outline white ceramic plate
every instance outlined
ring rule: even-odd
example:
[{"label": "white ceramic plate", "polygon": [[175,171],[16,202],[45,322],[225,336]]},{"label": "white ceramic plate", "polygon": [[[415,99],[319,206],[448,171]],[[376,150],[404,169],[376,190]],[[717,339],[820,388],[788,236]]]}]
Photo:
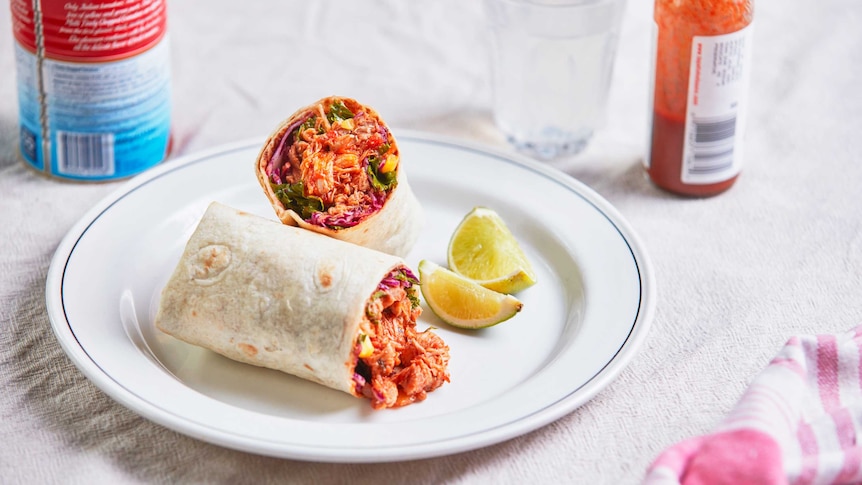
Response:
[{"label": "white ceramic plate", "polygon": [[366,401],[282,373],[237,363],[159,333],[152,324],[161,291],[205,207],[213,200],[275,220],[252,169],[262,140],[229,146],[171,161],[133,179],[88,212],[63,239],[52,261],[46,284],[47,307],[56,338],[81,371],[108,395],[148,419],[201,440],[254,453],[305,460],[340,462],[392,461],[437,456],[479,448],[529,432],[573,411],[610,383],[627,364],[645,338],[654,310],[654,277],[645,250],[626,221],[606,200],[570,177],[537,162],[426,134],[402,132],[396,133],[410,184],[423,206],[426,220],[423,236],[406,261],[414,270],[422,258],[445,265],[448,239],[462,217],[478,204],[493,208],[504,218],[535,266],[539,283],[519,294],[525,309],[506,323],[480,331],[460,331],[440,322],[426,306],[418,327],[434,326],[451,348],[450,382],[429,395],[426,401],[395,410],[374,411]]}]

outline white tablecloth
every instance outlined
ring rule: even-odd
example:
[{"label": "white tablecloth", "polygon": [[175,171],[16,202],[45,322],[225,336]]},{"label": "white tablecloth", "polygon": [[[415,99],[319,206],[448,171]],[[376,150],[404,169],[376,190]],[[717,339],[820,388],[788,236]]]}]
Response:
[{"label": "white tablecloth", "polygon": [[[0,10],[0,264],[0,483],[292,482],[425,483],[637,483],[656,454],[674,442],[708,431],[728,412],[751,380],[793,334],[844,331],[862,322],[862,206],[862,4],[854,0],[758,2],[745,169],[732,190],[710,199],[682,199],[653,188],[640,165],[646,141],[651,29],[651,2],[628,2],[606,124],[585,154],[552,164],[590,186],[616,206],[641,236],[655,266],[658,301],[651,331],[639,354],[612,384],[575,412],[529,434],[486,448],[445,457],[388,464],[322,464],[255,456],[198,441],[143,419],[103,394],[74,367],[53,336],[46,312],[44,289],[50,259],[64,233],[94,204],[122,183],[85,184],[62,182],[38,175],[19,160],[14,58],[8,6]],[[479,1],[276,2],[171,2],[170,8],[176,156],[265,135],[294,108],[331,93],[352,96],[374,106],[392,126],[436,132],[507,148],[491,122],[488,41]]]}]

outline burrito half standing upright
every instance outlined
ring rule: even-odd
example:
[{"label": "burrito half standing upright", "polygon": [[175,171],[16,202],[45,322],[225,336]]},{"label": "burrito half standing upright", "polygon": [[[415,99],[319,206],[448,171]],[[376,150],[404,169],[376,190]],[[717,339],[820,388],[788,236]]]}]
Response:
[{"label": "burrito half standing upright", "polygon": [[214,202],[209,206],[187,244],[179,262],[162,292],[155,324],[162,331],[188,343],[206,348],[237,361],[278,370],[369,400],[375,409],[397,407],[417,402],[449,380],[448,370],[449,348],[432,330],[416,331],[416,319],[421,312],[417,292],[417,279],[400,258],[253,215]]},{"label": "burrito half standing upright", "polygon": [[256,163],[257,178],[280,220],[285,224],[298,226],[336,238],[402,257],[406,256],[418,238],[423,222],[423,216],[420,205],[408,184],[395,138],[377,112],[351,98],[331,96],[300,109],[279,125],[263,145]]}]

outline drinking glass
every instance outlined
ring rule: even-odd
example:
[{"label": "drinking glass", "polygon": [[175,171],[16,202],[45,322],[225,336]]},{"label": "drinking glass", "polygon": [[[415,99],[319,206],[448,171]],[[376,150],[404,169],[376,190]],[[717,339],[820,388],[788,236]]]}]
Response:
[{"label": "drinking glass", "polygon": [[493,36],[493,111],[495,123],[515,148],[537,158],[548,160],[562,156],[577,154],[586,147],[594,132],[603,122],[625,0],[484,0]]}]

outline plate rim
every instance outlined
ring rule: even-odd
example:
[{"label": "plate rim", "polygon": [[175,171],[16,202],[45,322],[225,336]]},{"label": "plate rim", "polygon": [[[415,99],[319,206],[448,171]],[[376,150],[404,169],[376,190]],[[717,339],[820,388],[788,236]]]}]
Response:
[{"label": "plate rim", "polygon": [[[441,145],[454,149],[471,151],[535,171],[566,187],[594,208],[614,227],[630,251],[638,277],[639,294],[637,310],[627,336],[611,358],[594,375],[559,399],[513,421],[463,436],[412,445],[409,450],[381,455],[379,446],[366,453],[357,452],[350,455],[320,455],[317,450],[299,454],[292,447],[258,440],[188,420],[135,394],[118,382],[89,355],[75,334],[72,323],[66,313],[62,290],[63,277],[75,248],[90,226],[122,198],[154,179],[202,160],[260,146],[264,137],[257,137],[221,145],[177,157],[129,179],[96,203],[75,222],[61,240],[52,257],[45,284],[46,307],[53,332],[64,351],[83,374],[101,390],[114,400],[150,421],[206,442],[238,450],[270,456],[321,462],[356,463],[389,462],[442,456],[476,449],[505,441],[535,430],[571,413],[605,388],[624,370],[639,351],[649,332],[655,312],[655,278],[651,260],[641,240],[630,224],[612,204],[587,185],[558,169],[516,153],[499,149],[482,143],[450,136],[411,130],[398,130],[397,139]],[[440,443],[450,444],[441,448]]]}]

